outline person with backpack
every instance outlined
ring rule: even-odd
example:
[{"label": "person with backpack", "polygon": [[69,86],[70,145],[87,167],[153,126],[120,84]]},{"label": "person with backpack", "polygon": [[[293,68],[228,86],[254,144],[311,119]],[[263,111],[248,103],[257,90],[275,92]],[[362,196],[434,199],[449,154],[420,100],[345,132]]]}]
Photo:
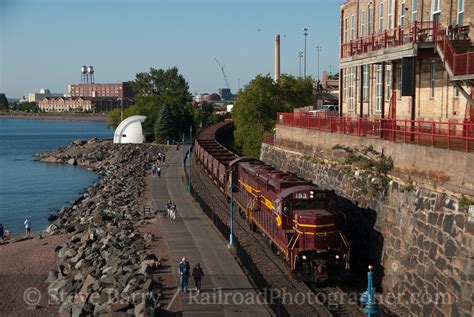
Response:
[{"label": "person with backpack", "polygon": [[201,281],[204,276],[203,270],[202,269],[200,265],[200,263],[197,263],[193,270],[192,274],[195,284],[197,292],[198,293],[200,292],[201,288]]},{"label": "person with backpack", "polygon": [[185,257],[184,256],[178,266],[179,270],[180,286],[182,292],[187,292],[189,279],[190,266]]}]

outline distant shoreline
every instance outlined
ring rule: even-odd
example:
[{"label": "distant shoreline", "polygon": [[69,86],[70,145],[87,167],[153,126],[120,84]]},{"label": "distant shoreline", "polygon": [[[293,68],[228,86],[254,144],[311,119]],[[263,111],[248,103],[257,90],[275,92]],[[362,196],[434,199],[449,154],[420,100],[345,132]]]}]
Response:
[{"label": "distant shoreline", "polygon": [[85,121],[107,121],[107,114],[66,114],[60,113],[62,114],[29,113],[0,113],[0,119],[4,118],[11,119],[19,119],[42,120],[62,120]]}]

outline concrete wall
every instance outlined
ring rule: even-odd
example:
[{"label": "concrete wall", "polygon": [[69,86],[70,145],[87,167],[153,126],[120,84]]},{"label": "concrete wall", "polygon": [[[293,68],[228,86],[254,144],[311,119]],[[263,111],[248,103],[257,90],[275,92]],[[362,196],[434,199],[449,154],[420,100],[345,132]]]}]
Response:
[{"label": "concrete wall", "polygon": [[356,146],[372,146],[376,150],[392,157],[394,164],[394,169],[391,174],[405,180],[410,178],[430,188],[442,188],[456,193],[474,196],[474,153],[469,153],[432,147],[398,143],[380,139],[324,132],[308,129],[286,126],[276,124],[276,130],[275,145],[291,150],[297,151],[306,155],[328,158],[337,161],[341,159],[340,155],[331,149],[337,144],[351,147]]},{"label": "concrete wall", "polygon": [[[395,179],[379,187],[379,175],[352,170],[346,166],[333,161],[331,156],[327,158],[317,158],[274,146],[262,144],[261,160],[280,169],[291,171],[325,189],[335,190],[338,197],[337,205],[347,218],[348,237],[351,247],[352,263],[355,270],[365,270],[368,264],[375,265],[375,273],[383,289],[382,303],[402,316],[473,316],[474,262],[474,212],[458,211],[459,202],[454,196],[438,191],[430,190],[416,186],[408,186],[402,181]],[[340,143],[348,136],[332,135],[339,139],[326,140]],[[314,135],[305,135],[308,143],[314,142]],[[352,141],[345,140],[349,145]]]}]

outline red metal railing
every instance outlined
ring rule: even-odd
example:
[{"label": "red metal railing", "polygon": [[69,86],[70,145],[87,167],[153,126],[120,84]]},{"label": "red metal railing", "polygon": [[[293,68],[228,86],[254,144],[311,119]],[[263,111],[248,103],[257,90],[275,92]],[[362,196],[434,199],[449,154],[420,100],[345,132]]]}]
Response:
[{"label": "red metal railing", "polygon": [[400,26],[397,28],[378,33],[345,43],[341,44],[341,58],[344,58],[376,51],[387,48],[394,47],[410,43],[421,42],[433,42],[433,21],[421,22],[415,21],[414,23],[410,23],[404,26]]},{"label": "red metal railing", "polygon": [[379,138],[395,142],[409,143],[469,152],[474,152],[474,123],[437,122],[433,121],[403,120],[368,118],[328,116],[321,116],[303,113],[277,113],[277,124],[311,129],[333,133],[338,133],[358,136]]},{"label": "red metal railing", "polygon": [[[444,29],[441,24],[435,25],[436,35],[436,45],[443,55],[445,63],[449,66],[454,76],[474,74],[474,51],[470,51],[463,53],[456,53],[456,52]],[[468,32],[469,29],[465,27],[460,28],[464,32]]]}]

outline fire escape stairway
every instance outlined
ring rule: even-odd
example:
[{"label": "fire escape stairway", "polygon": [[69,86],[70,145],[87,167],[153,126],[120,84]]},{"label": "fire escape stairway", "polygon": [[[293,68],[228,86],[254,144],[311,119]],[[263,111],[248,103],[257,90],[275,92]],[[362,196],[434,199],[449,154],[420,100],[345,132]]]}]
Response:
[{"label": "fire escape stairway", "polygon": [[441,26],[437,29],[436,36],[436,50],[442,61],[453,85],[458,88],[459,92],[466,98],[468,103],[472,106],[474,105],[474,100],[471,95],[471,93],[466,92],[463,86],[466,85],[472,90],[474,85],[474,46],[469,38],[450,40],[446,34],[445,30]]}]

